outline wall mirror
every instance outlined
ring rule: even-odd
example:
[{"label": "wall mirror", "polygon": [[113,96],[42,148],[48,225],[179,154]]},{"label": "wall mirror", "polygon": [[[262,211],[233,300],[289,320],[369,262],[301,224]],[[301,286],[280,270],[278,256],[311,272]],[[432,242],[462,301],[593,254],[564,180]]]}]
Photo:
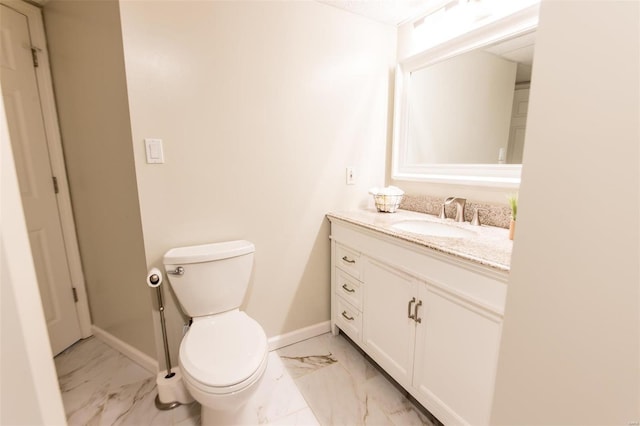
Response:
[{"label": "wall mirror", "polygon": [[537,19],[537,8],[530,8],[482,27],[408,58],[397,65],[396,74],[392,179],[512,188],[519,186]]}]

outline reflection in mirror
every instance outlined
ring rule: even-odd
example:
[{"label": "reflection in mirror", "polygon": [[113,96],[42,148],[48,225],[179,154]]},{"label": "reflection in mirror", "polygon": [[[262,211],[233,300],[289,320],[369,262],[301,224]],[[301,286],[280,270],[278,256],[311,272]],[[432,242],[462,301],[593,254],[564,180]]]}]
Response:
[{"label": "reflection in mirror", "polygon": [[401,61],[396,69],[396,82],[392,163],[392,179],[444,183],[511,188],[519,186],[524,143],[535,36],[538,20],[538,7],[532,6],[461,35]]},{"label": "reflection in mirror", "polygon": [[468,52],[411,72],[407,94],[408,110],[406,161],[412,164],[430,163],[483,164],[520,164],[522,159],[535,35],[531,33]]}]

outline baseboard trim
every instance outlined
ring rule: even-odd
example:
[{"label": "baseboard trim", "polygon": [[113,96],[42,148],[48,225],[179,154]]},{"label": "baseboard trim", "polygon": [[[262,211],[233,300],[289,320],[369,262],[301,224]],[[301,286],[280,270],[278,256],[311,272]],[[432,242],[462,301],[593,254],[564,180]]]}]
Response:
[{"label": "baseboard trim", "polygon": [[271,351],[320,335],[330,331],[330,321],[327,321],[319,323],[313,325],[280,335],[274,336],[268,339],[269,350]]},{"label": "baseboard trim", "polygon": [[159,365],[157,361],[148,355],[139,350],[95,325],[92,325],[92,331],[94,336],[103,342],[138,364],[153,374],[157,374],[159,370]]},{"label": "baseboard trim", "polygon": [[[159,365],[156,360],[125,342],[109,333],[99,327],[92,325],[92,331],[94,336],[111,347],[152,373],[156,374],[159,370]],[[269,351],[271,351],[315,337],[330,332],[330,321],[326,321],[280,335],[274,336],[268,339],[268,343]]]}]

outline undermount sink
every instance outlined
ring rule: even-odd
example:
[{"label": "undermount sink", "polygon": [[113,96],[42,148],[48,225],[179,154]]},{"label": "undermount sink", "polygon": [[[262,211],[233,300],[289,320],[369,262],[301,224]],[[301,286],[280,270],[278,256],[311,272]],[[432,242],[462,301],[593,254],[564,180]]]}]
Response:
[{"label": "undermount sink", "polygon": [[438,237],[460,238],[471,237],[477,235],[473,231],[454,226],[447,224],[422,220],[404,220],[391,225],[393,229],[412,233]]}]

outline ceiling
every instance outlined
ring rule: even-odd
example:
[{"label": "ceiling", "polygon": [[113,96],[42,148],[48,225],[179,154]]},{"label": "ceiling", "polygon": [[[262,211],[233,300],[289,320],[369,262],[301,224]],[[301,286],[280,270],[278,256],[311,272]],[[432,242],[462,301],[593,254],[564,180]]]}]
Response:
[{"label": "ceiling", "polygon": [[[452,3],[457,3],[459,0],[316,0],[320,2],[385,24],[396,26],[424,16]],[[535,32],[523,36],[490,46],[484,50],[519,64],[517,71],[517,82],[530,81],[534,46],[535,42]]]},{"label": "ceiling", "polygon": [[425,14],[451,1],[452,0],[318,0],[319,2],[351,12],[385,24],[396,26]]},{"label": "ceiling", "polygon": [[533,57],[536,33],[532,32],[522,36],[504,41],[500,43],[487,47],[485,51],[495,54],[511,61],[528,65],[532,65],[533,61]]}]

